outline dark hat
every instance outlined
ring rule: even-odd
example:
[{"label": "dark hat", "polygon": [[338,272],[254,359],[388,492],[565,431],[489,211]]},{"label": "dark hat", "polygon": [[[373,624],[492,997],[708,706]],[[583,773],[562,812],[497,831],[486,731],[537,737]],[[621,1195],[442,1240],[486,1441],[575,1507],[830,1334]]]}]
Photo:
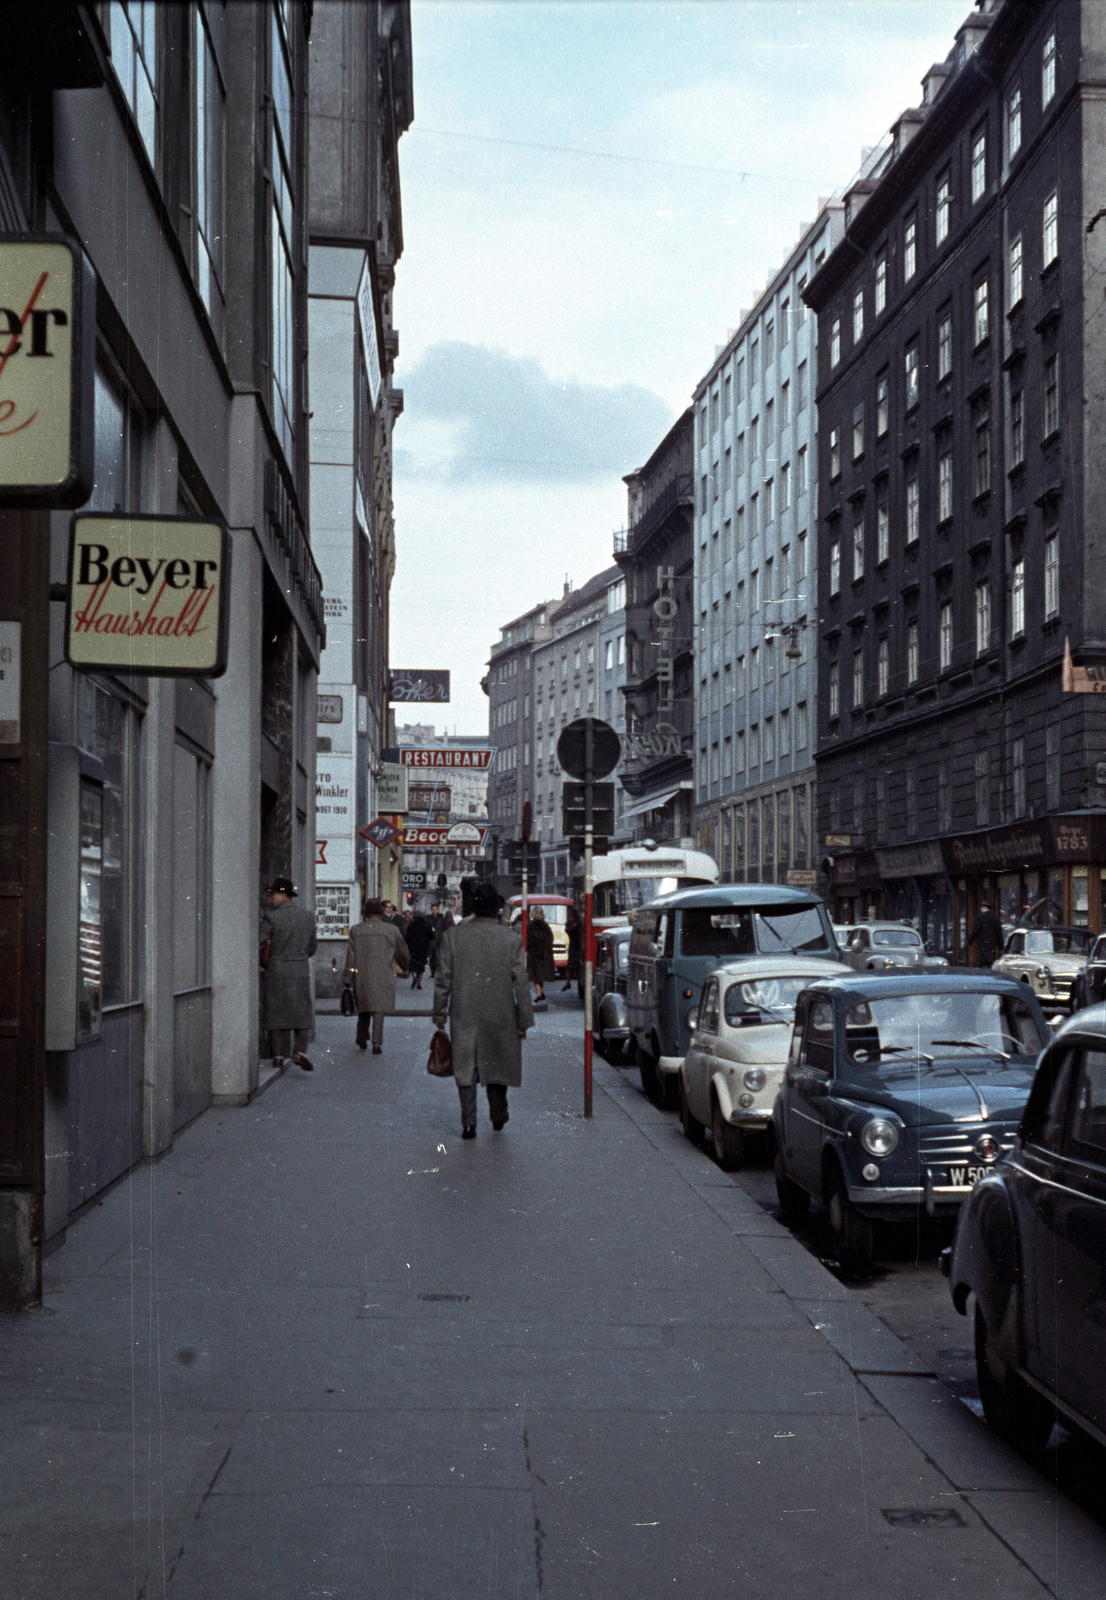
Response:
[{"label": "dark hat", "polygon": [[474,914],[478,917],[496,917],[501,902],[500,897],[493,884],[482,882],[473,887],[471,903]]},{"label": "dark hat", "polygon": [[271,894],[278,893],[290,897],[297,897],[297,892],[290,879],[278,876],[269,886],[267,893]]}]

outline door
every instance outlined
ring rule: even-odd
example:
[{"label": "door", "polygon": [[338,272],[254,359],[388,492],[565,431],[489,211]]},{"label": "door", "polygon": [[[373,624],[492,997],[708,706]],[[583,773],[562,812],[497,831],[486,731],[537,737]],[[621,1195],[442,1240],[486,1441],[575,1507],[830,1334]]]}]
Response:
[{"label": "door", "polygon": [[704,1124],[709,1122],[710,1100],[709,1088],[718,1033],[719,1003],[719,987],[717,979],[711,979],[704,988],[699,1008],[697,1030],[692,1034],[685,1060],[685,1074],[689,1103],[696,1118]]},{"label": "door", "polygon": [[787,1165],[792,1176],[813,1194],[821,1195],[821,1157],[824,1122],[822,1110],[832,1076],[834,1055],[834,1009],[831,1000],[814,995],[808,1003],[806,1021],[797,1061],[794,1052],[786,1070],[787,1105]]}]

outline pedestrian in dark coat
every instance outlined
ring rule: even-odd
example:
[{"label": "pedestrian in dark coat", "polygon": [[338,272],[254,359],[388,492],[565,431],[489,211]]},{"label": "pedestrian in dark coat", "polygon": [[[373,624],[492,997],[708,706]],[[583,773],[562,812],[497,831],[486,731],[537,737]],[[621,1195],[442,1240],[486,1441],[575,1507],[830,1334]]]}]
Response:
[{"label": "pedestrian in dark coat", "polygon": [[987,902],[983,902],[968,937],[968,947],[976,943],[979,966],[990,968],[1003,945],[1003,930],[1001,920],[991,909]]},{"label": "pedestrian in dark coat", "polygon": [[442,912],[439,903],[435,902],[431,907],[430,920],[434,937],[429,954],[429,964],[432,977],[436,972],[438,955],[445,932],[454,925],[454,918],[448,910]]},{"label": "pedestrian in dark coat", "polygon": [[396,981],[397,969],[405,975],[409,969],[409,954],[405,941],[396,926],[384,918],[382,901],[368,898],[365,903],[363,920],[350,931],[344,973],[344,983],[352,987],[358,1018],[356,1041],[358,1048],[366,1049],[371,1021],[373,1055],[382,1052],[384,1015],[395,1013]]},{"label": "pedestrian in dark coat", "polygon": [[412,987],[421,989],[423,973],[426,967],[434,937],[432,926],[427,918],[420,913],[416,913],[409,924],[404,938],[409,952],[412,977]]},{"label": "pedestrian in dark coat", "polygon": [[570,990],[573,982],[579,977],[580,969],[581,925],[578,913],[574,907],[569,907],[566,914],[566,928],[568,940],[567,963],[563,990]]},{"label": "pedestrian in dark coat", "polygon": [[527,959],[528,976],[535,987],[537,1001],[545,1001],[544,984],[555,980],[554,946],[552,930],[545,918],[542,908],[538,906],[528,913]]},{"label": "pedestrian in dark coat", "polygon": [[289,879],[277,877],[268,889],[269,911],[261,918],[260,933],[261,960],[265,970],[263,1010],[263,1025],[269,1032],[273,1064],[281,1068],[288,1055],[306,1071],[314,1070],[305,1050],[314,1035],[314,1006],[312,997],[310,960],[317,948],[315,921],[310,912],[293,904],[297,892]]},{"label": "pedestrian in dark coat", "polygon": [[507,1088],[521,1084],[521,1042],[534,1020],[524,952],[520,935],[496,921],[499,897],[493,885],[481,883],[472,891],[473,916],[450,929],[442,939],[434,990],[434,1023],[440,1029],[449,1021],[453,1070],[460,1098],[464,1139],[476,1137],[477,1083],[486,1085],[490,1118],[497,1133],[508,1121]]}]

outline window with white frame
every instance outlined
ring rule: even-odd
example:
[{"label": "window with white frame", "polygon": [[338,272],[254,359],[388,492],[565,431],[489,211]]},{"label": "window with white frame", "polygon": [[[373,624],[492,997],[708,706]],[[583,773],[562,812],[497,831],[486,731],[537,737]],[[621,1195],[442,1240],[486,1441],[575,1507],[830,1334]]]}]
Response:
[{"label": "window with white frame", "polygon": [[1010,242],[1008,254],[1008,274],[1009,302],[1011,309],[1020,303],[1024,294],[1024,265],[1022,236],[1019,232]]},{"label": "window with white frame", "polygon": [[862,457],[865,449],[864,428],[864,404],[862,400],[854,406],[852,429],[852,459],[856,461]]},{"label": "window with white frame", "polygon": [[1011,637],[1016,638],[1023,636],[1025,632],[1025,559],[1020,557],[1012,564],[1011,575]]},{"label": "window with white frame", "polygon": [[879,638],[877,657],[877,693],[881,698],[887,695],[889,687],[889,639],[884,635]]},{"label": "window with white frame", "polygon": [[137,127],[151,164],[156,164],[157,114],[157,4],[152,0],[112,0],[110,11],[110,43],[112,64]]},{"label": "window with white frame", "polygon": [[984,196],[986,185],[986,130],[983,126],[972,135],[970,174],[971,196],[973,205]]},{"label": "window with white frame", "polygon": [[864,331],[864,296],[863,287],[859,287],[854,291],[852,315],[852,334],[854,346],[862,340]]},{"label": "window with white frame", "polygon": [[1012,393],[1010,399],[1010,444],[1011,468],[1023,464],[1025,457],[1024,401],[1023,391],[1019,390]]},{"label": "window with white frame", "polygon": [[904,282],[910,281],[916,273],[917,267],[917,214],[913,213],[906,221],[904,227],[903,252],[903,268]]},{"label": "window with white frame", "polygon": [[982,397],[974,403],[972,410],[973,444],[972,471],[972,486],[973,496],[978,496],[989,491],[991,484],[990,406],[988,397]]},{"label": "window with white frame", "polygon": [[1059,538],[1057,529],[1046,535],[1044,547],[1044,613],[1046,620],[1059,615]]},{"label": "window with white frame", "polygon": [[905,398],[905,408],[908,413],[918,404],[919,396],[919,361],[918,348],[916,344],[908,347],[904,354]]},{"label": "window with white frame", "polygon": [[886,499],[881,499],[877,504],[876,516],[877,528],[877,564],[881,564],[889,560],[889,508]]},{"label": "window with white frame", "polygon": [[829,665],[828,702],[828,714],[831,719],[836,719],[839,715],[840,706],[839,661],[835,657]]},{"label": "window with white frame", "polygon": [[939,382],[948,377],[952,370],[952,313],[949,309],[939,318],[937,333],[937,378]]},{"label": "window with white frame", "polygon": [[855,649],[853,655],[852,686],[852,701],[854,708],[862,707],[864,700],[864,662],[863,649]]},{"label": "window with white frame", "polygon": [[1044,201],[1042,232],[1043,254],[1043,267],[1047,268],[1057,259],[1059,250],[1058,237],[1058,191],[1054,190]]},{"label": "window with white frame", "polygon": [[889,374],[885,371],[876,378],[876,436],[880,439],[886,436],[889,430]]},{"label": "window with white frame", "polygon": [[841,318],[835,318],[831,324],[829,354],[831,368],[836,367],[841,361]]},{"label": "window with white frame", "polygon": [[853,532],[853,582],[861,579],[864,574],[864,523],[862,516],[855,521]]},{"label": "window with white frame", "polygon": [[878,316],[885,310],[887,302],[887,285],[888,263],[886,251],[881,251],[876,261],[874,297],[874,315]]},{"label": "window with white frame", "polygon": [[1059,430],[1060,424],[1059,359],[1059,353],[1055,352],[1045,360],[1044,369],[1044,437],[1049,438]]},{"label": "window with white frame", "polygon": [[920,489],[916,464],[911,468],[905,484],[905,543],[908,547],[920,538]]},{"label": "window with white frame", "polygon": [[942,244],[949,235],[951,220],[951,183],[950,176],[947,171],[938,180],[936,195],[935,236],[937,246]]},{"label": "window with white frame", "polygon": [[829,443],[829,467],[831,481],[841,474],[841,453],[840,430],[837,426],[830,430]]},{"label": "window with white frame", "polygon": [[991,642],[991,592],[989,580],[981,580],[975,586],[975,633],[976,655],[983,655],[989,651]]},{"label": "window with white frame", "polygon": [[989,284],[987,279],[983,279],[974,286],[973,293],[973,344],[977,346],[989,337]]},{"label": "window with white frame", "polygon": [[1015,818],[1023,817],[1026,813],[1025,752],[1025,743],[1023,735],[1012,740],[1011,751],[1011,770],[1012,810]]},{"label": "window with white frame", "polygon": [[832,542],[830,549],[829,592],[831,597],[840,593],[841,565],[840,540]]},{"label": "window with white frame", "polygon": [[951,601],[945,601],[939,607],[939,670],[943,672],[951,668],[953,652],[953,607]]},{"label": "window with white frame", "polygon": [[1015,85],[1008,98],[1006,112],[1007,144],[1007,160],[1012,161],[1020,149],[1022,134],[1022,106],[1020,86]]},{"label": "window with white frame", "polygon": [[1042,109],[1048,106],[1054,97],[1056,88],[1056,38],[1054,30],[1045,40],[1042,52]]},{"label": "window with white frame", "polygon": [[908,684],[913,684],[918,681],[919,671],[919,625],[917,620],[910,620],[907,625],[906,646],[906,676]]},{"label": "window with white frame", "polygon": [[944,522],[953,516],[953,461],[951,445],[947,445],[940,453],[938,459],[938,523]]}]

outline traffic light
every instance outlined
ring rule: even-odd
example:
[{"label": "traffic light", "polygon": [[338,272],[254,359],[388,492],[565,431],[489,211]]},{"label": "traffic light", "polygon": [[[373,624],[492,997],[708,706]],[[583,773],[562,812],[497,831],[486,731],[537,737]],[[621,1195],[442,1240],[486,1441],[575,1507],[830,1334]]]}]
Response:
[{"label": "traffic light", "polygon": [[[562,785],[562,827],[564,835],[571,839],[578,835],[582,842],[585,826],[585,783],[565,780]],[[607,838],[614,832],[614,784],[606,782],[592,784],[592,819],[593,833],[597,836],[596,847],[597,853],[606,853],[598,851],[598,835]]]}]

